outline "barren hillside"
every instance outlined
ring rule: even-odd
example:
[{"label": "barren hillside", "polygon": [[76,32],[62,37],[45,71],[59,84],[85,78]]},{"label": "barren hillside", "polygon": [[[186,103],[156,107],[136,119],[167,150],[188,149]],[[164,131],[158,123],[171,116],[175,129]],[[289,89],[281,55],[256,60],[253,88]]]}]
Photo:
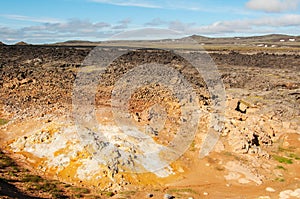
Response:
[{"label": "barren hillside", "polygon": [[[98,63],[89,62],[88,56],[93,47],[41,46],[28,45],[16,46],[2,45],[0,49],[0,137],[1,149],[0,196],[4,198],[27,197],[38,197],[47,198],[56,197],[145,198],[167,198],[166,194],[171,198],[277,198],[300,197],[300,67],[300,56],[296,48],[285,53],[256,51],[251,53],[225,50],[209,52],[209,55],[217,67],[226,93],[224,126],[219,130],[220,138],[209,155],[204,157],[198,157],[209,130],[215,96],[210,96],[208,83],[203,75],[198,73],[188,61],[172,51],[149,49],[136,49],[123,54],[124,48],[106,48],[105,53],[118,53],[122,55],[113,60],[103,72],[97,74]],[[197,109],[200,113],[195,132],[184,142],[185,136],[176,141],[180,128],[189,130],[193,122],[183,126],[193,112],[186,116],[182,108],[188,101],[183,102],[164,85],[156,82],[137,87],[129,97],[126,117],[117,115],[124,112],[117,107],[117,91],[122,92],[132,86],[124,80],[142,82],[143,78],[125,75],[133,73],[138,66],[146,67],[145,75],[152,70],[148,63],[157,63],[178,72],[169,83],[190,84],[191,92],[195,93]],[[80,75],[89,75],[86,81],[101,76],[101,80],[95,87],[79,84]],[[85,116],[94,116],[93,124],[82,124],[78,119],[85,120]],[[91,111],[83,106],[86,100],[93,95]],[[134,128],[128,127],[127,131],[117,125],[128,120]],[[74,99],[74,92],[81,91],[81,86],[85,88],[81,98]],[[30,179],[42,187],[33,189]],[[86,109],[76,112],[80,105]],[[82,113],[82,118],[75,114]],[[145,137],[140,138],[140,131]],[[53,192],[55,188],[62,191]],[[46,186],[45,179],[50,181]],[[43,177],[27,177],[31,175]],[[184,51],[188,54],[193,51]]]}]

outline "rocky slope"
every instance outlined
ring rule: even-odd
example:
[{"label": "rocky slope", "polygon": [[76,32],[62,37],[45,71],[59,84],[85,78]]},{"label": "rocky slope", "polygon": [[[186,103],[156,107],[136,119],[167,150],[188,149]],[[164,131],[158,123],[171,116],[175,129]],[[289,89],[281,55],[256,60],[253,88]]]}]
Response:
[{"label": "rocky slope", "polygon": [[[219,141],[210,155],[204,158],[199,158],[199,153],[209,126],[211,99],[201,75],[197,75],[191,65],[181,58],[171,53],[149,50],[131,52],[114,61],[103,75],[103,81],[99,84],[96,96],[96,119],[104,136],[109,138],[111,145],[95,141],[103,152],[99,154],[95,153],[95,145],[83,144],[73,119],[72,94],[77,73],[82,68],[81,64],[92,48],[17,46],[0,46],[0,111],[0,117],[10,121],[0,127],[1,148],[30,168],[47,177],[88,187],[96,187],[102,190],[140,190],[132,194],[132,199],[147,195],[139,187],[147,192],[154,189],[167,190],[178,197],[185,195],[182,187],[194,190],[187,193],[196,198],[204,196],[219,197],[235,197],[240,195],[252,197],[266,196],[273,197],[282,197],[299,196],[298,189],[300,185],[298,171],[300,167],[300,104],[300,82],[299,55],[257,53],[257,54],[241,54],[237,52],[219,53],[209,54],[217,65],[225,87],[226,94],[225,125],[221,132]],[[199,109],[202,113],[197,131],[194,138],[183,155],[166,165],[166,156],[151,156],[142,158],[138,155],[157,150],[161,147],[169,146],[180,125],[180,103],[169,91],[158,85],[145,86],[135,91],[129,104],[129,113],[134,125],[145,132],[148,141],[141,145],[136,137],[124,137],[113,118],[110,99],[114,84],[125,74],[133,70],[134,66],[154,62],[164,64],[177,70],[190,82],[199,99]],[[166,113],[164,127],[158,126],[160,117]],[[157,169],[152,169],[154,165],[162,165]],[[161,196],[162,193],[156,193],[155,197]],[[160,116],[154,115],[161,110]],[[133,169],[140,170],[136,174]],[[93,133],[90,129],[86,134]],[[172,192],[175,188],[181,190]],[[245,186],[248,190],[240,189]],[[158,102],[158,106],[152,106]]]}]

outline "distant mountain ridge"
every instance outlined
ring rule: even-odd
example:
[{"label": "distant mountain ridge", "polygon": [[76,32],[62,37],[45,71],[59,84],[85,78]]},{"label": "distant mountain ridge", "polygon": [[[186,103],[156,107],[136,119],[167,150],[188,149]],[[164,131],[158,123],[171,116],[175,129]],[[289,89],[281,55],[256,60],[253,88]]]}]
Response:
[{"label": "distant mountain ridge", "polygon": [[75,45],[73,44],[78,45],[78,44],[85,45],[93,45],[97,44],[95,45],[102,43],[101,41],[96,41],[96,42],[85,40],[69,40],[67,41],[54,43],[53,45]]},{"label": "distant mountain ridge", "polygon": [[[77,40],[70,40],[62,42],[53,43],[47,44],[39,44],[42,45],[47,45],[54,46],[52,45],[65,46],[89,46],[106,45],[108,46],[112,44],[116,45],[119,44],[129,44],[130,42],[135,43],[147,42],[154,43],[169,43],[175,41],[179,41],[184,42],[192,39],[198,43],[204,45],[233,45],[237,44],[250,45],[260,45],[264,44],[275,45],[287,45],[287,44],[295,46],[300,46],[300,35],[297,36],[281,34],[269,34],[267,35],[250,36],[232,37],[210,37],[199,35],[193,35],[185,37],[178,39],[173,39],[147,40],[130,40],[108,41],[99,41]],[[15,45],[32,45],[22,41],[15,43]],[[2,42],[0,40],[0,45],[7,45]]]},{"label": "distant mountain ridge", "polygon": [[21,42],[18,42],[14,45],[31,45],[23,41],[19,41]]},{"label": "distant mountain ridge", "polygon": [[236,40],[251,42],[280,42],[280,40],[289,41],[289,39],[294,39],[298,41],[300,40],[300,36],[295,36],[280,34],[270,34],[268,35],[255,36],[237,37],[226,37],[214,38],[201,36],[195,35],[190,36],[190,38],[194,39],[195,41],[202,42],[219,42],[221,41],[226,42],[230,41],[232,42],[233,40],[238,41]]},{"label": "distant mountain ridge", "polygon": [[[176,40],[185,40],[192,39],[199,43],[208,44],[231,44],[243,42],[257,43],[262,42],[279,42],[283,40],[285,41],[289,41],[289,39],[295,39],[295,41],[300,41],[300,36],[296,36],[280,34],[270,34],[268,35],[253,36],[239,37],[209,37],[198,35],[194,35],[182,38]],[[78,45],[82,44],[89,45],[96,45],[103,44],[111,42],[117,43],[119,42],[123,42],[125,41],[96,41],[96,42],[80,40],[72,40],[68,41],[56,43],[54,44],[56,45]],[[172,40],[170,39],[163,39],[159,40],[154,40],[151,42],[166,42]],[[133,42],[137,42],[139,41],[133,40],[131,41]],[[129,40],[125,42],[131,42]]]}]

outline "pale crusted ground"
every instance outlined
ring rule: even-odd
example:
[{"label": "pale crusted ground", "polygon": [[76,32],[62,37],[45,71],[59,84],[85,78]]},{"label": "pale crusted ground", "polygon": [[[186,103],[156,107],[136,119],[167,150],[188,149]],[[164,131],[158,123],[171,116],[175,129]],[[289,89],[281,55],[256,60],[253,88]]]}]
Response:
[{"label": "pale crusted ground", "polygon": [[[64,85],[58,86],[61,73],[71,77],[75,69],[71,66],[63,70],[59,68],[40,68],[39,72],[33,71],[35,75],[41,73],[45,70],[49,76],[45,77],[44,88],[43,92],[54,90],[47,95],[38,92],[39,86],[43,79],[34,77],[35,81],[27,81],[6,77],[2,87],[5,91],[2,95],[2,116],[12,120],[7,124],[1,126],[0,134],[1,140],[1,148],[17,159],[19,163],[25,164],[32,170],[46,177],[90,188],[96,193],[102,190],[117,191],[115,198],[146,198],[148,193],[152,193],[154,198],[162,198],[166,192],[178,198],[203,198],[278,198],[299,197],[300,177],[299,173],[300,167],[300,102],[300,70],[296,66],[300,59],[295,58],[291,67],[283,61],[286,56],[277,57],[279,65],[276,65],[276,56],[270,59],[273,66],[268,66],[264,59],[266,55],[256,57],[255,65],[249,66],[243,66],[247,62],[241,57],[228,63],[229,58],[218,56],[226,60],[224,64],[219,64],[219,68],[226,90],[227,99],[225,127],[221,133],[220,139],[213,152],[205,158],[199,158],[199,153],[208,128],[209,114],[208,106],[204,105],[206,94],[201,97],[203,114],[194,140],[190,145],[187,151],[177,160],[160,170],[151,171],[152,165],[164,164],[164,159],[150,157],[141,160],[139,165],[132,165],[125,153],[121,157],[114,147],[127,151],[137,153],[144,153],[160,145],[167,144],[174,135],[164,132],[148,136],[152,141],[143,146],[135,147],[140,143],[133,139],[128,143],[112,119],[112,114],[108,108],[107,94],[111,90],[110,83],[99,93],[98,114],[97,118],[103,132],[113,144],[112,148],[96,158],[92,154],[95,148],[81,144],[76,131],[70,110],[70,80],[64,80]],[[175,113],[166,124],[170,133],[176,126],[176,114],[180,113],[176,101],[167,95],[149,88],[136,93],[136,99],[148,92],[153,93],[155,97],[150,100],[161,100],[162,105],[169,104],[166,113]],[[142,108],[149,108],[147,100],[133,100],[131,105],[135,108],[131,112],[133,121],[141,127],[147,123],[147,111],[143,112]],[[137,174],[132,174],[125,172],[137,166],[151,173]],[[23,79],[33,79],[27,71]],[[28,100],[31,93],[35,93],[35,98]],[[235,54],[230,58],[239,57],[239,54]],[[28,103],[32,106],[24,108]],[[142,59],[137,56],[137,60]]]}]

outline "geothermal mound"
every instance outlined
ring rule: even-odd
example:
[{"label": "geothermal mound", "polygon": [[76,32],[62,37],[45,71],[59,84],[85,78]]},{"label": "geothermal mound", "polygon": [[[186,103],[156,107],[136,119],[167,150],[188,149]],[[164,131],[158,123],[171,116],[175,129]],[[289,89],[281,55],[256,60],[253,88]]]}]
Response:
[{"label": "geothermal mound", "polygon": [[[219,98],[209,93],[209,82],[184,58],[168,51],[150,49],[130,51],[115,59],[100,74],[97,63],[85,62],[91,49],[70,47],[1,46],[0,88],[0,118],[7,120],[0,128],[1,148],[29,169],[45,177],[100,190],[135,190],[139,187],[164,190],[168,187],[196,189],[188,193],[197,198],[203,194],[214,197],[242,195],[246,194],[255,197],[263,196],[267,194],[275,197],[286,194],[285,189],[297,190],[299,183],[300,112],[299,55],[284,55],[260,53],[249,55],[236,52],[224,53],[211,53],[210,55],[218,67],[226,93],[226,105],[224,111],[224,124],[218,132],[220,136],[212,151],[205,157],[199,156],[211,125],[214,100]],[[190,86],[188,92],[181,98],[175,95],[173,90],[159,82],[152,82],[138,86],[132,93],[126,93],[128,88],[133,87],[132,81],[143,82],[142,73],[134,73],[136,66],[150,67],[152,62],[179,71],[168,83],[178,83],[183,86],[182,76]],[[92,79],[94,74],[99,74],[96,90],[86,85],[77,82],[80,75],[90,75],[87,81]],[[192,114],[198,115],[194,133],[189,132],[194,123],[184,126]],[[117,101],[118,91],[128,97],[126,109]],[[188,107],[193,101],[197,106],[197,111],[186,109],[188,114],[184,113],[182,106]],[[193,92],[195,101],[183,100]],[[168,77],[168,72],[160,71],[161,77]],[[84,106],[88,101],[93,108]],[[108,49],[104,52],[109,53],[116,49]],[[182,195],[184,191],[172,193]],[[126,74],[131,74],[130,78],[126,79]],[[240,188],[247,187],[247,191]]]}]

